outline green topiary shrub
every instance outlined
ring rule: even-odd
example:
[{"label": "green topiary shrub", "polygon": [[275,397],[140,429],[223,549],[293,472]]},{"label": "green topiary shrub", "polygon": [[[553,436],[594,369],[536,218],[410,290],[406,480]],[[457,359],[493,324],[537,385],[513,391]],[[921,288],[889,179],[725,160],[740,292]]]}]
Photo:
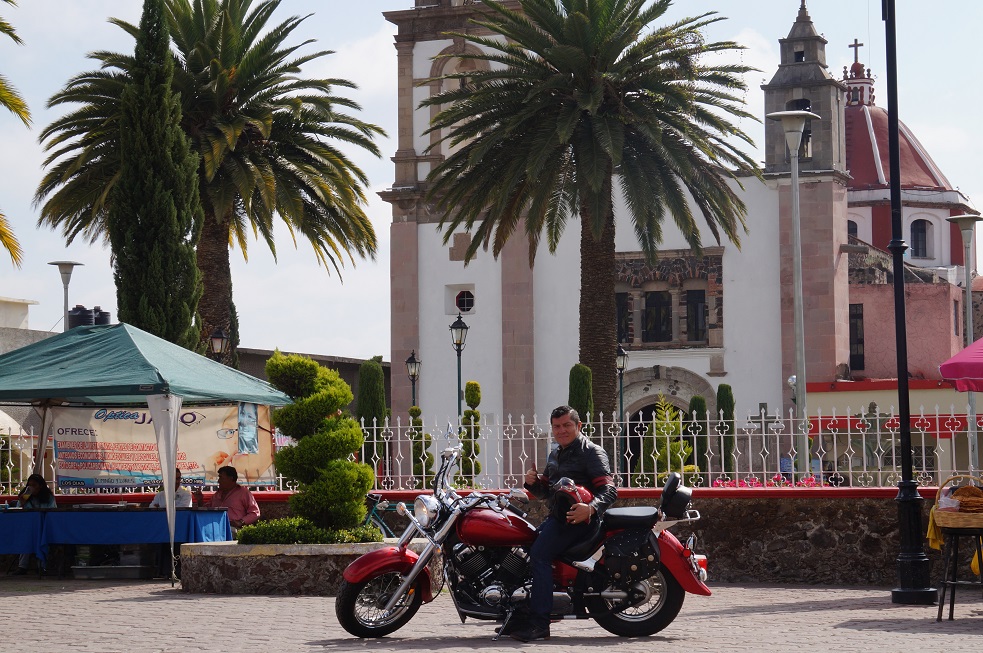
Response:
[{"label": "green topiary shrub", "polygon": [[413,468],[414,478],[421,478],[424,489],[432,486],[434,472],[433,471],[434,457],[430,450],[432,438],[423,428],[422,413],[420,407],[414,406],[409,409],[411,420],[411,427],[408,432],[408,436],[412,444]]},{"label": "green topiary shrub", "polygon": [[362,460],[374,467],[379,459],[385,456],[385,444],[379,434],[385,422],[387,414],[384,372],[380,363],[381,356],[363,362],[359,367],[358,390],[355,405],[354,418],[361,423],[368,433],[372,434],[371,441],[364,444],[362,452]]},{"label": "green topiary shrub", "polygon": [[375,542],[382,540],[382,535],[378,528],[370,526],[361,526],[351,529],[322,529],[309,520],[299,517],[291,517],[264,521],[242,528],[239,533],[239,544],[321,544]]},{"label": "green topiary shrub", "polygon": [[462,420],[462,428],[460,436],[462,444],[462,453],[460,461],[460,470],[456,480],[457,484],[463,487],[476,487],[475,477],[480,473],[481,465],[476,458],[480,452],[480,446],[477,441],[480,434],[480,413],[477,409],[481,400],[480,384],[475,381],[467,381],[465,388],[465,400],[470,409],[463,411]]},{"label": "green topiary shrub", "polygon": [[585,365],[578,363],[571,368],[569,376],[569,386],[568,405],[577,410],[581,418],[584,422],[594,418],[594,410],[592,392],[592,373],[590,368]]},{"label": "green topiary shrub", "polygon": [[662,394],[657,397],[654,421],[648,426],[646,434],[643,438],[641,455],[633,461],[633,471],[630,480],[633,487],[655,487],[662,483],[667,475],[673,471],[686,472],[686,461],[692,453],[692,447],[681,438],[683,427],[680,411],[673,406]]},{"label": "green topiary shrub", "polygon": [[[311,359],[296,355],[285,356],[277,352],[267,363],[267,379],[294,399],[294,403],[274,412],[273,419],[280,431],[298,441],[296,445],[277,452],[275,460],[278,471],[286,477],[298,483],[298,490],[290,499],[291,510],[297,515],[330,532],[349,530],[361,526],[365,517],[364,497],[372,485],[373,475],[370,466],[349,460],[352,454],[360,449],[364,440],[360,426],[341,411],[352,399],[351,390],[335,371],[323,368]],[[291,392],[309,393],[294,396]]]},{"label": "green topiary shrub", "polygon": [[721,384],[717,391],[717,406],[721,421],[718,425],[717,431],[721,434],[723,467],[724,471],[728,474],[733,474],[734,470],[733,454],[735,445],[735,431],[734,418],[735,402],[732,389],[728,384]]}]

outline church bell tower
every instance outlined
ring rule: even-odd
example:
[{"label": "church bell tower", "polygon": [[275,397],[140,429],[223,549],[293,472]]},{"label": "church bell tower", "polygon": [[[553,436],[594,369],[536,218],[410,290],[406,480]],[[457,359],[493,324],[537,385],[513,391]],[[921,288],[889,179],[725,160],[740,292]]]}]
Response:
[{"label": "church bell tower", "polygon": [[[787,37],[780,40],[781,61],[772,79],[761,87],[765,94],[765,113],[793,110],[807,110],[819,115],[821,119],[807,121],[799,153],[799,175],[807,383],[828,382],[847,375],[849,356],[849,309],[848,256],[839,249],[847,240],[847,184],[844,106],[846,86],[831,76],[826,63],[826,39],[818,33],[802,0],[796,19]],[[782,369],[784,379],[794,374],[795,348],[793,309],[794,302],[790,160],[781,122],[765,119],[765,179],[779,190],[779,245],[781,252]],[[791,395],[786,387],[786,406],[791,406]]]}]

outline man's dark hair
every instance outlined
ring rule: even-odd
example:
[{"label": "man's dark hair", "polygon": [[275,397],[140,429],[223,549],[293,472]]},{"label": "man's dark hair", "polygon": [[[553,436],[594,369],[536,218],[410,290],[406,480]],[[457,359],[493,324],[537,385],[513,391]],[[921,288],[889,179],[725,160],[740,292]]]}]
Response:
[{"label": "man's dark hair", "polygon": [[236,468],[232,466],[223,466],[218,469],[218,474],[223,475],[223,474],[229,477],[234,481],[237,481],[238,475]]},{"label": "man's dark hair", "polygon": [[564,416],[569,415],[574,422],[581,423],[581,420],[577,411],[573,408],[567,405],[562,405],[552,410],[550,417],[550,421],[564,417]]}]

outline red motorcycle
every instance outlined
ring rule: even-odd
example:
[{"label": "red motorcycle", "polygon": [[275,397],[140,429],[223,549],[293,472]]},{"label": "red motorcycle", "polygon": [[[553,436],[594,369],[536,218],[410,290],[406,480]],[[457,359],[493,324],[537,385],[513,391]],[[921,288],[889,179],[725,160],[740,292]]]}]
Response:
[{"label": "red motorcycle", "polygon": [[[422,604],[432,601],[445,582],[462,622],[468,617],[506,622],[524,606],[531,593],[530,549],[537,531],[512,500],[527,500],[521,489],[504,496],[477,492],[461,496],[449,484],[461,446],[444,451],[434,482],[434,494],[416,497],[411,515],[404,503],[396,509],[411,522],[395,546],[385,547],[362,556],[347,567],[336,603],[337,618],[346,631],[358,637],[381,637],[396,631],[411,620]],[[624,637],[648,636],[666,628],[679,613],[686,592],[709,596],[705,556],[694,554],[694,535],[684,545],[667,530],[676,524],[698,520],[700,513],[690,508],[691,489],[682,486],[679,474],[672,474],[664,487],[660,507],[610,508],[587,540],[574,544],[554,565],[554,595],[551,619],[593,619],[605,630]],[[426,538],[426,545],[419,556],[407,547],[413,538]]]}]

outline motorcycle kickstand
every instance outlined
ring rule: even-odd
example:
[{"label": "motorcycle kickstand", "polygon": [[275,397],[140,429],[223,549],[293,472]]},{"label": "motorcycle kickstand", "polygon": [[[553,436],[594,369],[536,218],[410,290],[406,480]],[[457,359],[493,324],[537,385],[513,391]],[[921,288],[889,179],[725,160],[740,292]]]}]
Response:
[{"label": "motorcycle kickstand", "polygon": [[508,611],[500,629],[495,634],[491,641],[498,641],[504,632],[505,633],[507,627],[510,622],[516,611],[514,608],[513,608]]}]

